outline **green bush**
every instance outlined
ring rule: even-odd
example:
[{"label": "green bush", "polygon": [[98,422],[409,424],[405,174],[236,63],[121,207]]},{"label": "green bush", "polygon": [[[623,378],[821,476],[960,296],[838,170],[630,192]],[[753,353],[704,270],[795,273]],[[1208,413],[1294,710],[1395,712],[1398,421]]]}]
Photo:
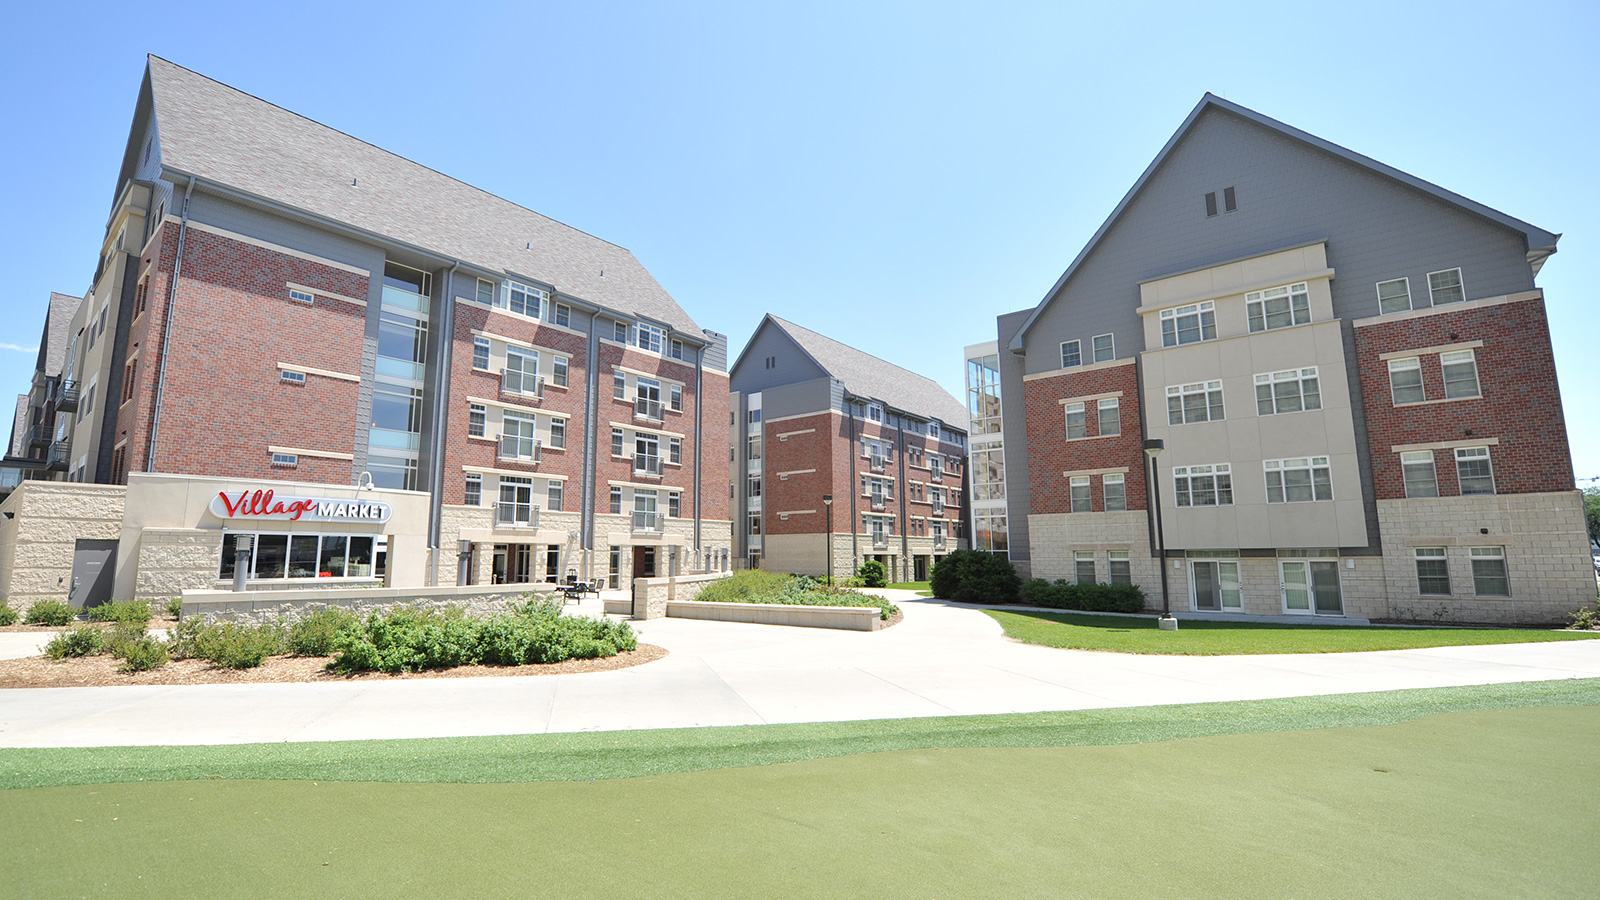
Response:
[{"label": "green bush", "polygon": [[147,633],[142,633],[139,637],[119,644],[114,652],[115,656],[122,660],[119,671],[125,673],[151,670],[165,665],[169,658],[167,646]]},{"label": "green bush", "polygon": [[316,657],[332,655],[337,648],[339,639],[343,632],[360,629],[359,619],[349,610],[340,608],[329,608],[316,611],[295,621],[289,628],[287,638],[287,650],[295,656]]},{"label": "green bush", "polygon": [[282,629],[275,625],[250,626],[229,622],[200,627],[194,636],[192,647],[184,647],[186,655],[204,659],[224,668],[241,669],[258,667],[269,656],[284,652]]},{"label": "green bush", "polygon": [[16,623],[19,617],[18,611],[5,602],[0,599],[0,627],[12,625]]},{"label": "green bush", "polygon": [[935,597],[963,602],[998,604],[1012,603],[1017,600],[1021,582],[1010,562],[1002,557],[989,552],[973,550],[956,550],[936,562],[930,575],[930,587]]},{"label": "green bush", "polygon": [[153,615],[149,601],[140,600],[117,600],[96,606],[87,608],[85,612],[89,620],[96,621],[136,624],[142,627],[147,625]]},{"label": "green bush", "polygon": [[25,618],[26,624],[60,627],[69,624],[75,617],[75,612],[71,606],[64,602],[53,600],[40,600],[33,603],[27,611]]},{"label": "green bush", "polygon": [[170,632],[167,645],[170,654],[173,659],[199,658],[199,636],[206,631],[207,626],[198,618],[182,619]]},{"label": "green bush", "polygon": [[862,587],[882,588],[887,585],[885,568],[883,564],[875,560],[866,560],[858,569],[856,574],[860,581]]},{"label": "green bush", "polygon": [[176,620],[181,618],[182,606],[182,601],[181,597],[168,598],[163,607],[168,617]]},{"label": "green bush", "polygon": [[82,657],[97,654],[103,649],[103,631],[85,624],[56,635],[45,645],[44,652],[50,658],[57,661],[69,658]]},{"label": "green bush", "polygon": [[781,591],[791,580],[793,576],[756,569],[749,569],[739,571],[710,583],[698,596],[698,600],[710,602],[751,602],[753,597],[763,596]]},{"label": "green bush", "polygon": [[1022,600],[1033,605],[1072,610],[1132,613],[1142,611],[1146,602],[1144,592],[1137,585],[1114,585],[1103,583],[1075,583],[1061,579],[1052,584],[1042,579],[1032,579],[1022,588]]},{"label": "green bush", "polygon": [[1585,606],[1570,614],[1571,623],[1570,628],[1580,630],[1589,630],[1600,628],[1600,603],[1597,603],[1596,608]]},{"label": "green bush", "polygon": [[516,665],[558,662],[566,659],[606,657],[637,649],[637,639],[626,622],[562,616],[560,601],[533,600],[506,613],[478,620],[465,617],[459,610],[439,612],[398,609],[385,615],[371,614],[363,625],[340,631],[334,656],[328,668],[343,674],[367,671],[398,672],[445,668],[471,664]]}]

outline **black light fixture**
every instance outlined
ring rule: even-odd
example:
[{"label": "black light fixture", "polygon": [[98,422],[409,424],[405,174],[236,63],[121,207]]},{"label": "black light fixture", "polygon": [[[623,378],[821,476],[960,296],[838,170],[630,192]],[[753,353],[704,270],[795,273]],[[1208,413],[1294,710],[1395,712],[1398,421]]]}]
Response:
[{"label": "black light fixture", "polygon": [[1163,607],[1163,613],[1158,623],[1159,627],[1164,630],[1177,630],[1177,621],[1170,611],[1170,604],[1162,522],[1158,471],[1156,467],[1156,458],[1164,448],[1164,439],[1146,439],[1143,443],[1143,448],[1148,460],[1147,472],[1153,493],[1155,527],[1158,560],[1161,576]]},{"label": "black light fixture", "polygon": [[831,586],[833,582],[832,529],[831,509],[834,499],[832,494],[823,494],[822,501],[825,507],[827,532],[826,537],[826,569],[827,583]]}]

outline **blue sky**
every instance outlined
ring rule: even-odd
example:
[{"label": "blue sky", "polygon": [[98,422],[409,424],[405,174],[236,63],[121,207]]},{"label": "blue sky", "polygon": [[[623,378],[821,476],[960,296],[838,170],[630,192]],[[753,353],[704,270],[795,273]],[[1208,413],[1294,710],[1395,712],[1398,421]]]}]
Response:
[{"label": "blue sky", "polygon": [[1195,104],[1208,90],[1565,236],[1538,280],[1546,291],[1577,477],[1600,477],[1599,317],[1587,279],[1599,247],[1600,5],[1589,3],[1172,4],[795,4],[336,4],[171,3],[160,5],[29,4],[7,12],[11,39],[0,61],[0,113],[8,126],[0,157],[12,202],[0,236],[21,264],[0,297],[0,393],[24,390],[36,345],[49,290],[82,294],[91,278],[147,52],[154,53],[631,249],[702,326],[728,333],[735,354],[768,310],[961,389],[961,347],[993,336],[995,315],[1035,305]]}]

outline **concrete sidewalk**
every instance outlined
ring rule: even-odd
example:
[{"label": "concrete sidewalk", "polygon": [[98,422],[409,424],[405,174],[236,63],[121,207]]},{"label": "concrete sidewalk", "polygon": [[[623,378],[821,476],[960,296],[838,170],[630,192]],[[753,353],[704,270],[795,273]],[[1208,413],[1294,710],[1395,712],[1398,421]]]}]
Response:
[{"label": "concrete sidewalk", "polygon": [[[112,687],[0,690],[0,746],[85,746],[237,743],[431,737],[754,724],[1001,713],[1171,704],[1600,676],[1600,640],[1358,653],[1231,657],[1142,656],[1060,650],[1009,642],[996,622],[978,610],[915,597],[911,592],[885,591],[906,613],[901,625],[874,633],[673,619],[635,623],[642,640],[670,650],[666,659],[623,670],[576,675],[295,684]],[[598,615],[600,601],[588,600],[580,611]]]}]

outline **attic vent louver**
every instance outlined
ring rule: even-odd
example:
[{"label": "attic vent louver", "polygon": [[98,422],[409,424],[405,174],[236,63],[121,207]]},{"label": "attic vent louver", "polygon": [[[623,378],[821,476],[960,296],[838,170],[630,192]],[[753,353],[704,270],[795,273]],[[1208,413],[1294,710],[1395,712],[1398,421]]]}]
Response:
[{"label": "attic vent louver", "polygon": [[1212,217],[1218,215],[1217,197],[1215,192],[1209,192],[1204,195],[1206,217]]},{"label": "attic vent louver", "polygon": [[1224,207],[1225,211],[1234,211],[1238,209],[1236,199],[1235,188],[1231,186],[1224,189],[1223,195],[1224,197]]}]

